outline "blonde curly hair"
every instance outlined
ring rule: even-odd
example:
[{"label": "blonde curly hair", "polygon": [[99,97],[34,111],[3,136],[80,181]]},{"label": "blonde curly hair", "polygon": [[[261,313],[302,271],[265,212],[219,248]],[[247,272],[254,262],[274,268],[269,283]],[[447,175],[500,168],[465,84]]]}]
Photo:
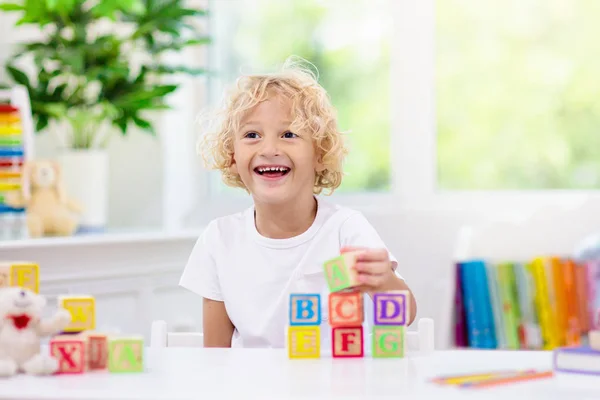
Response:
[{"label": "blonde curly hair", "polygon": [[318,158],[324,167],[322,171],[316,171],[313,193],[318,194],[327,188],[330,194],[340,186],[343,174],[342,166],[347,150],[344,143],[343,134],[338,128],[337,114],[326,91],[318,82],[318,76],[302,65],[295,59],[289,58],[279,72],[274,73],[242,75],[238,80],[220,108],[206,119],[211,126],[207,127],[198,145],[198,149],[208,168],[221,170],[223,182],[232,187],[238,187],[248,190],[238,175],[231,171],[234,152],[234,135],[244,117],[259,103],[275,96],[282,96],[291,101],[293,121],[290,128],[296,132],[307,131],[311,133]]}]

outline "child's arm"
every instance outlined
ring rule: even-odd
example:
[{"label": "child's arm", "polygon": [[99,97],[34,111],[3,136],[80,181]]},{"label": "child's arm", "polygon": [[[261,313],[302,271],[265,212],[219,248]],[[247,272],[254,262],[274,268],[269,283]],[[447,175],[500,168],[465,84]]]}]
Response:
[{"label": "child's arm", "polygon": [[224,302],[203,298],[203,319],[204,347],[231,347],[231,343],[234,330],[234,326],[229,318],[225,307]]}]

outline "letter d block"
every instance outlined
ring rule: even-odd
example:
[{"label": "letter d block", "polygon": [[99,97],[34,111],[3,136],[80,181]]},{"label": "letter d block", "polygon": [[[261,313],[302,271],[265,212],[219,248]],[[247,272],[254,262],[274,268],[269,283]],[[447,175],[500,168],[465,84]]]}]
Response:
[{"label": "letter d block", "polygon": [[321,298],[319,294],[290,294],[290,306],[289,304],[290,312],[289,317],[290,321],[289,325],[294,326],[317,326],[321,324]]},{"label": "letter d block", "polygon": [[354,268],[356,261],[357,252],[348,252],[325,262],[324,266],[324,272],[326,277],[330,292],[335,292],[359,285],[358,279],[358,275]]},{"label": "letter d block", "polygon": [[299,359],[304,358],[320,358],[320,326],[288,326],[288,355],[290,359],[295,358]]},{"label": "letter d block", "polygon": [[71,322],[64,330],[66,332],[81,332],[87,330],[95,330],[95,321],[96,317],[95,312],[95,299],[91,296],[61,296],[58,300],[59,307],[63,308],[70,312],[72,317]]},{"label": "letter d block", "polygon": [[85,352],[86,348],[86,339],[77,335],[60,335],[52,338],[49,343],[50,355],[58,361],[58,374],[71,374],[84,373],[86,370],[86,356]]},{"label": "letter d block", "polygon": [[372,345],[372,357],[377,358],[400,358],[404,357],[404,349],[405,345],[404,340],[405,326],[373,326]]},{"label": "letter d block", "polygon": [[363,293],[356,291],[329,293],[329,324],[331,327],[344,326],[360,326],[364,321],[364,310]]},{"label": "letter d block", "polygon": [[407,325],[409,318],[409,291],[391,291],[389,292],[375,293],[373,297],[374,307],[374,325]]},{"label": "letter d block", "polygon": [[144,346],[142,337],[126,337],[124,338],[118,338],[110,339],[108,343],[109,350],[108,369],[109,371],[114,373],[129,372],[142,372],[144,368],[143,359],[143,354]]}]

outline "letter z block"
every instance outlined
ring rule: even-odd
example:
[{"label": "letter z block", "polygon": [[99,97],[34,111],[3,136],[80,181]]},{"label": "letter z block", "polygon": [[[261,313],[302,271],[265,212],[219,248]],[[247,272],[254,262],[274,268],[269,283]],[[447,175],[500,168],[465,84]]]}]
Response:
[{"label": "letter z block", "polygon": [[409,320],[409,291],[391,291],[389,292],[376,293],[373,295],[374,311],[374,325],[407,325]]},{"label": "letter z block", "polygon": [[332,327],[332,356],[335,358],[357,358],[364,357],[364,343],[363,326],[357,326],[353,327]]},{"label": "letter z block", "polygon": [[86,370],[86,342],[85,338],[78,335],[59,335],[52,338],[49,343],[50,353],[58,362],[58,369],[57,374],[71,374],[84,373]]},{"label": "letter z block", "polygon": [[362,292],[354,291],[343,291],[329,294],[329,324],[331,327],[344,326],[356,326],[361,325],[364,321],[364,304]]},{"label": "letter z block", "polygon": [[290,310],[289,319],[290,319],[289,324],[292,326],[317,326],[321,324],[321,296],[318,294],[290,294],[290,302],[289,306]]},{"label": "letter z block", "polygon": [[109,351],[108,370],[113,373],[130,372],[142,372],[144,368],[143,355],[144,346],[142,337],[125,337],[123,338],[116,338],[110,339],[108,343]]},{"label": "letter z block", "polygon": [[327,261],[324,264],[324,270],[330,292],[335,292],[360,285],[358,278],[358,274],[354,268],[358,252],[346,252],[337,257]]},{"label": "letter z block", "polygon": [[288,326],[288,355],[290,359],[320,358],[320,348],[321,344],[320,337],[320,326]]},{"label": "letter z block", "polygon": [[35,293],[39,293],[39,268],[38,264],[27,262],[11,262],[0,264],[0,287],[7,287],[11,286],[18,287],[22,287],[30,290]]},{"label": "letter z block", "polygon": [[404,339],[405,335],[405,326],[373,326],[372,345],[372,357],[377,358],[400,358],[404,357],[404,351],[405,343]]},{"label": "letter z block", "polygon": [[65,328],[64,332],[81,332],[87,330],[94,330],[96,317],[95,306],[95,299],[91,296],[61,296],[58,300],[59,307],[63,308],[70,312],[72,317],[71,323]]}]

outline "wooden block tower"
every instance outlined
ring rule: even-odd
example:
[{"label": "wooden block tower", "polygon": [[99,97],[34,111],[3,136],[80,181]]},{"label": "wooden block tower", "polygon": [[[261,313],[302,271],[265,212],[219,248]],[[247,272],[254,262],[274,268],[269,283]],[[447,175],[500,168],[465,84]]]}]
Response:
[{"label": "wooden block tower", "polygon": [[405,341],[405,329],[409,320],[409,309],[410,299],[408,291],[392,291],[383,293],[375,293],[373,297],[374,307],[374,322],[372,336],[372,357],[377,358],[404,357]]},{"label": "wooden block tower", "polygon": [[320,294],[296,294],[292,293],[290,296],[289,311],[289,323],[287,335],[288,352],[289,358],[320,358],[320,347],[321,339],[320,335],[321,313],[321,298]]}]

